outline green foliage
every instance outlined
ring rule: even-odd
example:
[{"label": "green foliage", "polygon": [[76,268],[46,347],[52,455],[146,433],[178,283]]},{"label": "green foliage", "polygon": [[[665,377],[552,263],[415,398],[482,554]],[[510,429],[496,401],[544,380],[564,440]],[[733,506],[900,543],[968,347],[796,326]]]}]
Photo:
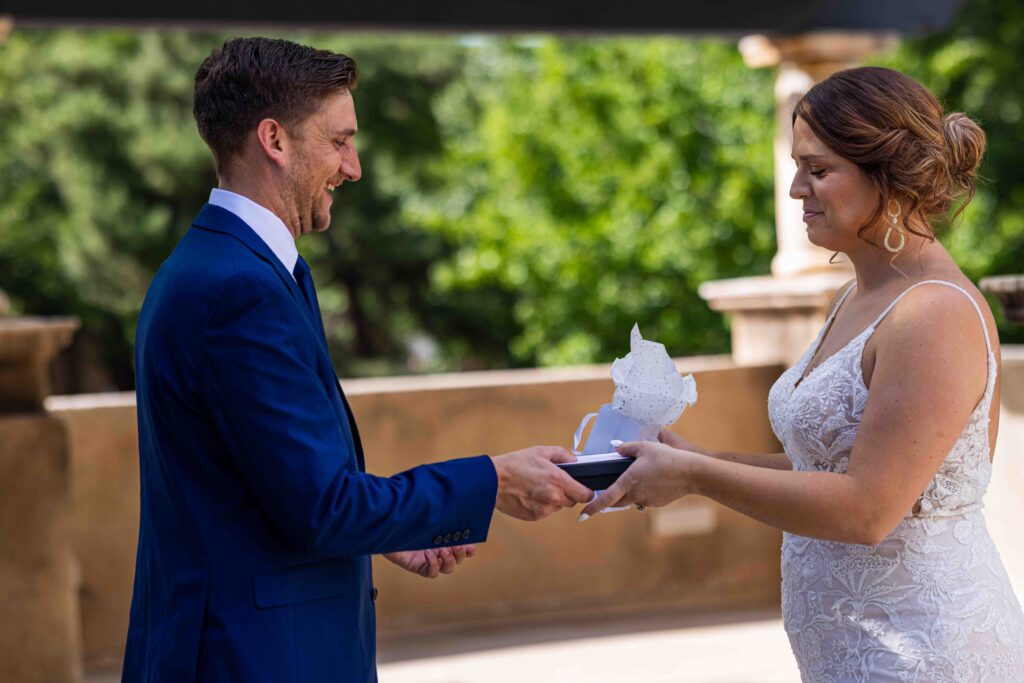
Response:
[{"label": "green foliage", "polygon": [[448,180],[440,192],[407,202],[408,219],[445,235],[457,248],[452,258],[435,266],[432,281],[437,290],[456,297],[489,290],[513,304],[479,311],[492,329],[514,330],[509,349],[514,363],[547,365],[608,360],[624,352],[632,323],[679,355],[727,350],[725,322],[696,295],[696,287],[707,279],[766,272],[774,249],[772,163],[772,74],[744,67],[733,44],[676,39],[562,40],[547,38],[524,44],[501,41],[482,43],[438,106],[447,146],[437,175]]},{"label": "green foliage", "polygon": [[[726,351],[727,324],[696,295],[697,285],[710,279],[767,273],[774,248],[772,169],[772,72],[744,67],[732,42],[686,38],[498,39],[292,34],[287,37],[353,55],[361,68],[356,94],[363,179],[340,190],[331,231],[298,244],[314,268],[334,358],[345,375],[607,361],[624,352],[632,322],[678,355]],[[191,113],[192,78],[197,65],[224,35],[178,31],[15,30],[0,50],[0,283],[20,313],[81,316],[87,361],[105,367],[106,380],[82,382],[77,389],[131,388],[131,340],[144,289],[216,182],[209,153],[197,135]],[[880,61],[918,77],[949,106],[981,120],[990,144],[978,197],[944,241],[970,276],[1021,271],[1024,260],[1024,167],[1017,161],[1024,144],[1024,92],[1016,85],[1024,51],[1024,8],[1012,0],[971,0],[952,30],[913,41]],[[1024,329],[1002,324],[1004,340],[1024,341]]]},{"label": "green foliage", "polygon": [[353,55],[359,65],[359,85],[354,93],[360,130],[356,140],[364,172],[360,182],[344,185],[337,194],[331,229],[326,234],[300,240],[299,247],[313,268],[333,357],[342,375],[372,375],[418,371],[458,369],[470,363],[454,363],[430,353],[420,359],[412,349],[418,340],[435,340],[452,333],[445,324],[461,311],[429,288],[429,271],[433,264],[447,257],[452,250],[442,236],[413,227],[401,218],[403,204],[445,179],[435,179],[428,170],[441,151],[442,139],[432,110],[435,99],[461,73],[466,50],[453,39],[416,37],[357,37],[330,35],[286,36],[297,41]]},{"label": "green foliage", "polygon": [[83,334],[95,340],[115,384],[131,386],[128,343],[146,284],[196,210],[197,200],[215,180],[190,115],[192,78],[184,66],[197,64],[210,46],[186,33],[84,32],[14,32],[0,50],[0,177],[0,267],[4,286],[19,310],[37,314],[76,314],[83,319]]},{"label": "green foliage", "polygon": [[[198,135],[191,114],[193,75],[201,60],[226,37],[182,31],[15,31],[0,48],[0,235],[0,282],[19,312],[30,314],[75,314],[84,321],[78,345],[92,347],[107,377],[92,389],[131,388],[131,340],[146,286],[217,182],[210,155]],[[341,371],[352,375],[403,370],[408,336],[445,318],[446,302],[432,300],[426,285],[428,268],[450,250],[439,236],[406,228],[398,218],[401,199],[430,183],[420,171],[441,146],[431,112],[431,100],[459,71],[462,48],[450,39],[400,38],[351,39],[306,35],[292,38],[356,55],[364,80],[373,85],[356,92],[363,130],[359,137],[366,171],[364,181],[344,188],[328,239],[313,238],[300,243],[319,281],[330,341]]]}]

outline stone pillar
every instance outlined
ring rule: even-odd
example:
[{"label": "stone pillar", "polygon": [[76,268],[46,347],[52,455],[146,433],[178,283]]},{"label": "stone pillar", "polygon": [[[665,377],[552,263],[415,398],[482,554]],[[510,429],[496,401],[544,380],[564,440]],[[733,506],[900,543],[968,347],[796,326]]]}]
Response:
[{"label": "stone pillar", "polygon": [[81,678],[77,583],[70,533],[70,464],[65,432],[59,419],[44,412],[43,401],[49,391],[48,368],[54,354],[69,343],[77,323],[71,319],[14,319],[0,317],[0,680],[12,683],[73,683]]},{"label": "stone pillar", "polygon": [[[1024,345],[1001,344],[1001,385],[999,433],[995,448],[992,480],[986,496],[985,520],[1000,552],[1017,595],[1024,595],[1024,545],[1020,541],[1020,521],[1024,516],[1024,392]],[[1024,274],[989,276],[979,281],[979,289],[997,298],[1007,321],[1024,325]]]},{"label": "stone pillar", "polygon": [[739,48],[748,67],[778,67],[775,85],[776,125],[774,143],[777,252],[772,262],[770,276],[708,282],[700,288],[700,293],[714,310],[722,311],[731,318],[734,360],[743,364],[793,363],[804,351],[824,321],[827,304],[838,287],[854,276],[848,263],[829,264],[831,253],[813,245],[807,240],[800,202],[788,197],[795,166],[791,158],[792,129],[791,118],[796,101],[813,85],[836,71],[855,66],[867,55],[895,45],[896,37],[886,34],[820,32],[789,36],[747,36],[740,41]]},{"label": "stone pillar", "polygon": [[998,299],[1007,320],[1014,323],[1024,324],[1024,274],[1016,275],[1001,275],[982,278],[979,283],[979,288],[983,291],[993,295]]}]

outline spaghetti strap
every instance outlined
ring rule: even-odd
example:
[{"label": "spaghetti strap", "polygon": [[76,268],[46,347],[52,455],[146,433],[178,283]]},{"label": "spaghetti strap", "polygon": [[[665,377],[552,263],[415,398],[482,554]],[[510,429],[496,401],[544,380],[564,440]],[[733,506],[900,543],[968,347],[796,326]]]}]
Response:
[{"label": "spaghetti strap", "polygon": [[970,301],[979,317],[984,335],[987,351],[990,356],[992,353],[992,346],[986,323],[982,312],[978,304],[975,300],[964,288],[950,282],[941,280],[927,280],[915,284],[906,289],[894,299],[878,317],[870,328],[876,328],[897,303],[908,293],[912,290],[920,286],[928,284],[938,284],[945,285],[959,291]]},{"label": "spaghetti strap", "polygon": [[845,300],[850,293],[856,286],[856,280],[853,280],[839,298],[828,317],[826,324],[835,316]]}]

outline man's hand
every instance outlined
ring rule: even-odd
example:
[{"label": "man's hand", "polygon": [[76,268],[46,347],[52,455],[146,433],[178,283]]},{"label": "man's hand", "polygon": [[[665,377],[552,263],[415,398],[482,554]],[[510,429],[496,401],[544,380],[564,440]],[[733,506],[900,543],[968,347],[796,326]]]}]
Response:
[{"label": "man's hand", "polygon": [[476,546],[472,544],[423,550],[403,551],[385,554],[384,557],[403,569],[427,578],[435,578],[440,574],[451,574],[460,563],[476,554]]},{"label": "man's hand", "polygon": [[547,516],[560,509],[591,501],[593,495],[592,491],[574,480],[554,463],[575,462],[575,457],[563,448],[551,446],[537,446],[494,457],[493,462],[498,475],[498,493],[496,507],[502,513],[524,520],[533,521]]}]

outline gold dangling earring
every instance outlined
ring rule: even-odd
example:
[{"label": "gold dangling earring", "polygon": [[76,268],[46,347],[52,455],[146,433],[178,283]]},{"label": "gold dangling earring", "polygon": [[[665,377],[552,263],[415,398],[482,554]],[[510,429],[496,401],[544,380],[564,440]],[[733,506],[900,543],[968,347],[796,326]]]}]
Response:
[{"label": "gold dangling earring", "polygon": [[[895,200],[890,200],[886,208],[886,212],[889,219],[889,225],[884,236],[883,243],[886,250],[893,254],[898,254],[904,248],[906,240],[904,231],[898,227],[898,219],[901,214],[901,208],[899,203],[895,201],[896,207],[895,212],[890,209]],[[891,245],[889,240],[893,230],[897,233],[899,241],[896,246]]]}]

